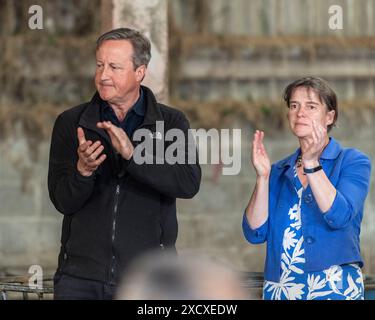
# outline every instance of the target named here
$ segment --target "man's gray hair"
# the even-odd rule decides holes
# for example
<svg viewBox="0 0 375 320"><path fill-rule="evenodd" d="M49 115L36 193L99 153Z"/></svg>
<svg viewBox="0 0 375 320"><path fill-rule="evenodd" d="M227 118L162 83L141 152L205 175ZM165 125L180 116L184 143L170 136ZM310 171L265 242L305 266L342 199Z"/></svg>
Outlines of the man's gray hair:
<svg viewBox="0 0 375 320"><path fill-rule="evenodd" d="M151 58L151 43L143 34L138 31L128 28L120 28L109 31L103 34L97 39L96 46L97 51L101 45L104 41L113 40L126 40L130 41L133 47L134 52L133 57L133 61L134 69L137 69L139 66L144 65L147 67L149 62Z"/></svg>

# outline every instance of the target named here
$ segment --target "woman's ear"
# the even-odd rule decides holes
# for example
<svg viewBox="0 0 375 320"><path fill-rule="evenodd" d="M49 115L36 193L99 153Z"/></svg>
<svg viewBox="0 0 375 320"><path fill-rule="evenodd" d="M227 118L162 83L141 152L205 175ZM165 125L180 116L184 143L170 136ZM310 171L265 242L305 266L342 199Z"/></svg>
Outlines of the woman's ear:
<svg viewBox="0 0 375 320"><path fill-rule="evenodd" d="M328 126L333 124L335 115L335 110L330 110L332 111L327 112L326 117L326 125Z"/></svg>

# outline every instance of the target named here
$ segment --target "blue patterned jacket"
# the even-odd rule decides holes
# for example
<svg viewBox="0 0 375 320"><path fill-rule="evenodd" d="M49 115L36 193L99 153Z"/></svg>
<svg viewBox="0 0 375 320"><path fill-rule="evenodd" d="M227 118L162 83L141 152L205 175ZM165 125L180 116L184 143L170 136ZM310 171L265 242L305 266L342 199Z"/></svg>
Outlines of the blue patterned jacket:
<svg viewBox="0 0 375 320"><path fill-rule="evenodd" d="M360 253L360 231L363 215L364 203L369 190L371 171L371 161L364 153L352 148L344 148L332 138L320 157L320 162L327 176L337 191L334 201L330 209L325 213L321 211L316 202L309 185L303 192L301 208L302 233L304 238L305 254L305 272L321 271L333 265L338 265L356 262L362 267L363 263ZM254 230L250 227L244 213L242 224L244 236L250 243L257 244L267 242L267 250L264 276L266 280L278 282L280 277L283 234L288 222L288 215L294 193L293 180L293 167L300 152L298 148L295 153L272 165L271 170L269 192L269 218L262 226Z"/></svg>

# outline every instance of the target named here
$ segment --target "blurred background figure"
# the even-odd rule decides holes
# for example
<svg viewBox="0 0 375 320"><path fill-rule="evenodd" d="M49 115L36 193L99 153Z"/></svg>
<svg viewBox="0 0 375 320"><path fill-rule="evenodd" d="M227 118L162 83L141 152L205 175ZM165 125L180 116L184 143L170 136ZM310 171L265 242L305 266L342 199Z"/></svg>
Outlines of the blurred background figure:
<svg viewBox="0 0 375 320"><path fill-rule="evenodd" d="M241 285L241 279L239 275L224 265L208 258L197 255L191 255L177 256L168 252L162 255L151 252L134 261L125 274L117 294L117 299L122 300L205 300L215 299L218 300L251 299L255 298L249 296Z"/></svg>

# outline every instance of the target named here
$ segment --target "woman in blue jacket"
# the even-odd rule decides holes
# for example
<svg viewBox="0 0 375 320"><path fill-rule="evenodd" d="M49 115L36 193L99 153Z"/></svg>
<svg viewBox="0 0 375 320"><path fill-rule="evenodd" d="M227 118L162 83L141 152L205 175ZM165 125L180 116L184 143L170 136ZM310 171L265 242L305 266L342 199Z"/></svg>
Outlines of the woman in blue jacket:
<svg viewBox="0 0 375 320"><path fill-rule="evenodd" d="M265 265L263 299L364 299L363 279L361 269L363 263L360 253L359 237L365 199L368 193L371 170L371 163L367 156L356 149L344 148L327 134L337 121L338 112L336 95L326 82L318 78L308 77L294 81L285 89L284 98L288 107L288 120L291 131L297 137L300 147L295 153L271 165L263 143L264 132L257 130L254 135L252 150L252 162L257 175L256 184L243 218L243 232L248 241L255 244L267 242L267 253Z"/></svg>

